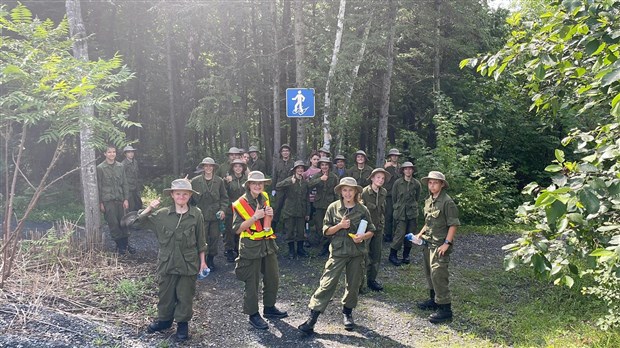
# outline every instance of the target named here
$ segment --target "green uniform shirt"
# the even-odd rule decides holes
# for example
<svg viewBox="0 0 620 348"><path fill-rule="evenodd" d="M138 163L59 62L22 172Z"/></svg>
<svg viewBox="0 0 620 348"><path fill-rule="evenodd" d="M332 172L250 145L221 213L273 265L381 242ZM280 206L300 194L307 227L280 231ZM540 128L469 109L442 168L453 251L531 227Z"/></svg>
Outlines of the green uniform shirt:
<svg viewBox="0 0 620 348"><path fill-rule="evenodd" d="M266 174L266 170L267 170L265 161L261 160L263 159L257 158L255 162L250 158L249 162L248 163L248 168L252 171L259 171L263 173L264 174Z"/></svg>
<svg viewBox="0 0 620 348"><path fill-rule="evenodd" d="M233 173L231 182L225 182L227 192L229 201L233 202L240 197L245 193L245 189L244 184L247 179L246 175L244 174L240 177L236 177ZM230 213L230 211L226 211L226 215Z"/></svg>
<svg viewBox="0 0 620 348"><path fill-rule="evenodd" d="M392 188L393 210L393 219L398 220L417 219L418 215L418 203L420 198L421 188L420 182L416 179L412 177L410 181L407 181L402 177L397 179Z"/></svg>
<svg viewBox="0 0 620 348"><path fill-rule="evenodd" d="M199 207L203 214L205 221L217 221L216 214L219 211L229 212L229 204L230 204L224 182L220 177L214 175L212 179L207 181L202 173L201 175L194 177L191 181L193 190L200 194L192 194L191 203Z"/></svg>
<svg viewBox="0 0 620 348"><path fill-rule="evenodd" d="M214 174L218 176L223 179L224 178L229 175L233 176L234 175L230 169L230 162L226 162L226 163L218 167L217 171Z"/></svg>
<svg viewBox="0 0 620 348"><path fill-rule="evenodd" d="M374 233L376 229L374 225L369 211L363 204L357 204L352 208L346 208L342 200L338 200L330 204L327 210L324 218L323 233L326 237L331 237L330 249L332 257L356 257L367 253L366 241L356 244L348 234L350 233L355 234L362 218L368 222L366 230ZM342 229L338 231L333 235L329 236L325 235L327 229L338 224L345 215L350 219L350 225L349 229Z"/></svg>
<svg viewBox="0 0 620 348"><path fill-rule="evenodd" d="M378 231L381 232L385 224L385 220L384 216L385 212L385 206L387 194L387 190L381 186L378 192L375 192L372 188L370 184L363 189L362 194L362 199L363 203L369 211L373 222Z"/></svg>
<svg viewBox="0 0 620 348"><path fill-rule="evenodd" d="M274 166L274 175L272 179L273 185L275 185L289 176L294 164L294 161L290 156L287 162L280 158L277 160Z"/></svg>
<svg viewBox="0 0 620 348"><path fill-rule="evenodd" d="M365 187L371 183L369 179L368 179L371 174L373 169L370 165L366 164L364 166L362 169L358 169L357 164L348 169L346 172L346 176L353 177L357 182L359 186Z"/></svg>
<svg viewBox="0 0 620 348"><path fill-rule="evenodd" d="M155 232L159 243L158 264L158 273L163 275L168 274L190 276L199 274L200 262L199 253L207 250L203 216L200 210L196 207L190 206L189 211L183 214L176 214L174 206L160 209L150 214L140 215L136 221L135 224L145 229L149 229Z"/></svg>
<svg viewBox="0 0 620 348"><path fill-rule="evenodd" d="M239 258L250 259L256 259L261 258L269 254L277 253L278 249L275 239L256 240L252 240L248 238L240 238L239 243ZM255 212L257 206L264 207L265 203L264 197L261 193L255 200L250 193L246 191L246 192L243 196L247 201L250 206ZM233 231L236 233L244 220L235 210L233 221ZM263 223L264 219L260 219L259 222Z"/></svg>
<svg viewBox="0 0 620 348"><path fill-rule="evenodd" d="M141 191L141 187L139 178L138 169L138 164L135 159L130 161L130 160L126 158L120 163L124 166L126 179L129 187L129 191Z"/></svg>
<svg viewBox="0 0 620 348"><path fill-rule="evenodd" d="M310 178L309 183L309 189L313 189L316 188L316 194L314 202L314 207L321 209L327 209L331 203L337 200L337 196L333 189L339 184L339 179L337 175L330 171L328 173L328 179L325 181L321 180L323 173L321 172L317 173Z"/></svg>
<svg viewBox="0 0 620 348"><path fill-rule="evenodd" d="M400 169L400 165L399 163L396 167L394 166L390 166L384 169L391 174L390 180L385 182L383 186L387 191L387 195L391 197L393 186L397 179L401 178Z"/></svg>
<svg viewBox="0 0 620 348"><path fill-rule="evenodd" d="M450 196L442 190L437 198L433 198L431 194L425 201L424 212L425 221L424 232L422 238L434 246L438 246L444 243L450 226L460 226L460 222L458 216L458 209Z"/></svg>
<svg viewBox="0 0 620 348"><path fill-rule="evenodd" d="M122 164L118 162L114 162L113 164L109 164L105 161L97 166L97 175L99 195L99 199L100 203L111 201L120 201L129 200L129 188L126 177L124 168Z"/></svg>
<svg viewBox="0 0 620 348"><path fill-rule="evenodd" d="M293 175L276 184L276 189L286 193L284 205L282 208L281 215L283 218L296 217L304 217L306 216L308 201L308 182L302 178L301 179L297 179L295 183L292 182Z"/></svg>

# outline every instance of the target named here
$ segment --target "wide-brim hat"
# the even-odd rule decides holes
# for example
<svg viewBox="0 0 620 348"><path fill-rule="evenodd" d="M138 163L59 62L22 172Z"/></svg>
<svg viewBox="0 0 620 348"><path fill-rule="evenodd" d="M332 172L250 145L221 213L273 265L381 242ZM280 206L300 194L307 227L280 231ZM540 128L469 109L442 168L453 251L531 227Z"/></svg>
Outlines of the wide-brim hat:
<svg viewBox="0 0 620 348"><path fill-rule="evenodd" d="M123 216L120 221L121 228L122 227L129 227L137 220L138 216L138 212L136 211L131 211Z"/></svg>
<svg viewBox="0 0 620 348"><path fill-rule="evenodd" d="M284 148L286 148L290 151L292 150L290 146L291 145L286 144L282 144L279 149L280 154L281 152Z"/></svg>
<svg viewBox="0 0 620 348"><path fill-rule="evenodd" d="M218 169L219 165L219 164L216 163L213 158L209 157L205 157L201 162L199 165L199 167L203 167L206 165L211 165Z"/></svg>
<svg viewBox="0 0 620 348"><path fill-rule="evenodd" d="M194 191L192 187L191 183L188 179L184 178L182 179L177 179L173 181L172 180L171 187L163 190L164 192L175 191L181 191L179 190L189 191L193 193L198 194L198 192Z"/></svg>
<svg viewBox="0 0 620 348"><path fill-rule="evenodd" d="M366 151L361 150L359 150L355 152L354 156L361 155L363 155L366 159L367 161L368 159L368 157L366 153L364 152Z"/></svg>
<svg viewBox="0 0 620 348"><path fill-rule="evenodd" d="M128 145L123 148L123 153L130 151L134 151L134 152L138 150L134 148L130 145Z"/></svg>
<svg viewBox="0 0 620 348"><path fill-rule="evenodd" d="M340 180L339 184L334 187L334 191L335 193L340 194L341 188L345 186L353 187L356 188L357 192L360 193L363 191L363 188L357 184L357 182L354 178L350 177L344 177Z"/></svg>
<svg viewBox="0 0 620 348"><path fill-rule="evenodd" d="M328 148L327 149L324 145L324 147L322 147L317 151L319 152L323 152L329 155L331 155L331 153Z"/></svg>
<svg viewBox="0 0 620 348"><path fill-rule="evenodd" d="M248 177L244 184L244 187L248 188L249 183L252 182L264 182L265 184L269 184L271 183L271 179L265 178L265 176L262 172L258 171L253 171L248 174Z"/></svg>
<svg viewBox="0 0 620 348"><path fill-rule="evenodd" d="M240 159L234 159L230 164L231 171L235 164L240 164L244 167L243 168L244 173L247 169L247 163L244 161Z"/></svg>
<svg viewBox="0 0 620 348"><path fill-rule="evenodd" d="M422 178L421 181L424 185L427 185L429 179L442 180L444 183L445 188L449 188L449 184L447 180L446 179L444 174L438 171L430 171L428 175L427 176Z"/></svg>
<svg viewBox="0 0 620 348"><path fill-rule="evenodd" d="M332 163L330 159L331 158L326 157L322 157L318 160L317 164L320 165L320 163L327 163L331 165Z"/></svg>
<svg viewBox="0 0 620 348"><path fill-rule="evenodd" d="M345 156L341 155L337 155L336 157L335 155L334 162L335 164L338 160L342 160L346 162L346 160Z"/></svg>
<svg viewBox="0 0 620 348"><path fill-rule="evenodd" d="M227 153L226 151L226 155L235 154L240 154L240 150L236 147L230 147L228 151Z"/></svg>
<svg viewBox="0 0 620 348"><path fill-rule="evenodd" d="M391 179L391 175L389 172L382 168L375 168L371 173L369 177L368 176L368 180L370 180L378 173L384 173L385 177L385 182L387 182Z"/></svg>
<svg viewBox="0 0 620 348"><path fill-rule="evenodd" d="M387 155L385 156L388 157L392 155L402 156L402 152L401 154L398 149L394 148L393 148L389 150Z"/></svg>
<svg viewBox="0 0 620 348"><path fill-rule="evenodd" d="M293 166L290 170L290 172L294 172L297 167L302 166L304 167L304 171L307 170L308 166L305 164L303 160L297 160L299 161L295 161Z"/></svg>
<svg viewBox="0 0 620 348"><path fill-rule="evenodd" d="M415 167L412 162L406 161L400 166L399 171L402 174L405 168L414 168L415 171Z"/></svg>
<svg viewBox="0 0 620 348"><path fill-rule="evenodd" d="M261 151L259 150L257 146L250 146L248 150L248 153L254 152L261 153Z"/></svg>

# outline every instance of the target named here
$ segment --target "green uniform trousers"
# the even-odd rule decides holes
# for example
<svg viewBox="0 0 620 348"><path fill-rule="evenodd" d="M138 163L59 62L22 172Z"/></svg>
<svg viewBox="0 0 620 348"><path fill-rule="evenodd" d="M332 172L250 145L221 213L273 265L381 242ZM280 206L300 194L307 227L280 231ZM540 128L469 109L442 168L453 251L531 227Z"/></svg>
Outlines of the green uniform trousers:
<svg viewBox="0 0 620 348"><path fill-rule="evenodd" d="M391 195L387 195L389 196L386 196L385 207L385 215L384 213L385 221L385 225L384 234L387 236L392 237L393 235L394 228L393 209L393 200Z"/></svg>
<svg viewBox="0 0 620 348"><path fill-rule="evenodd" d="M258 302L260 282L260 275L263 274L263 303L264 307L271 307L275 306L279 284L279 267L276 253L272 253L256 259L237 258L235 272L237 278L245 283L243 313L250 315L258 313L259 309Z"/></svg>
<svg viewBox="0 0 620 348"><path fill-rule="evenodd" d="M111 238L115 240L121 239L129 236L127 229L121 227L120 222L124 214L123 201L107 201L103 203L105 211L104 214L104 218L109 227Z"/></svg>
<svg viewBox="0 0 620 348"><path fill-rule="evenodd" d="M376 280L378 273L381 258L382 254L382 245L383 235L381 232L377 232L367 243L368 249L368 253L366 256L366 272L367 280L372 281ZM364 283L362 280L362 286Z"/></svg>
<svg viewBox="0 0 620 348"><path fill-rule="evenodd" d="M405 240L405 235L408 233L413 233L414 235L418 233L417 226L417 219L408 219L404 220L395 220L395 228L391 248L396 250L400 250L404 243L406 247L412 247L412 242Z"/></svg>
<svg viewBox="0 0 620 348"><path fill-rule="evenodd" d="M192 318L193 312L192 306L196 287L196 275L187 276L185 275L176 275L167 274L159 276L159 285L158 319L161 321L170 321L174 319L178 322L187 322Z"/></svg>
<svg viewBox="0 0 620 348"><path fill-rule="evenodd" d="M438 304L446 304L451 303L451 299L449 287L449 273L448 269L450 258L450 254L452 251L452 245L443 256L439 256L438 252L438 248L428 244L423 247L423 253L424 269L427 281L427 288L435 291L435 302Z"/></svg>
<svg viewBox="0 0 620 348"><path fill-rule="evenodd" d="M207 252L207 256L214 256L218 255L218 250L219 244L221 237L221 233L219 227L219 219L214 221L205 221L205 231L208 248Z"/></svg>
<svg viewBox="0 0 620 348"><path fill-rule="evenodd" d="M226 251L235 251L239 249L239 236L234 232L232 227L233 217L233 213L227 213L225 220L226 230L223 238L224 240L224 247Z"/></svg>
<svg viewBox="0 0 620 348"><path fill-rule="evenodd" d="M344 295L341 301L344 306L352 309L356 307L358 300L359 289L363 273L364 256L360 255L355 257L332 257L331 255L326 263L324 271L320 280L319 288L315 291L310 300L309 309L323 313L336 290L340 276L343 270L345 271L345 290Z"/></svg>
<svg viewBox="0 0 620 348"><path fill-rule="evenodd" d="M286 242L296 242L305 240L304 234L305 230L305 217L289 217L284 219L283 224L284 228L286 232Z"/></svg>
<svg viewBox="0 0 620 348"><path fill-rule="evenodd" d="M327 210L320 208L315 208L314 214L312 218L315 228L314 234L311 233L312 237L311 240L311 244L320 246L321 247L325 245L325 244L329 244L329 238L325 237L322 230L323 228L323 221Z"/></svg>
<svg viewBox="0 0 620 348"><path fill-rule="evenodd" d="M143 205L139 191L129 191L129 197L128 201L129 205L128 211L137 211L141 209Z"/></svg>

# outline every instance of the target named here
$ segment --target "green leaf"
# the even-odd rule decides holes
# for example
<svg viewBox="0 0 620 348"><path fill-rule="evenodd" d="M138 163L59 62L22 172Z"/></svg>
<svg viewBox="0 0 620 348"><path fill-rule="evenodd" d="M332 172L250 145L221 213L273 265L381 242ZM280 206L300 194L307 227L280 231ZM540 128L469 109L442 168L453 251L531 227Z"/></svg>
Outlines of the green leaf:
<svg viewBox="0 0 620 348"><path fill-rule="evenodd" d="M467 65L470 60L471 59L467 58L462 60L461 61L459 64L459 68L462 69Z"/></svg>
<svg viewBox="0 0 620 348"><path fill-rule="evenodd" d="M514 256L506 256L504 260L504 269L507 271L509 271L515 268L519 265L519 261L518 257Z"/></svg>
<svg viewBox="0 0 620 348"><path fill-rule="evenodd" d="M554 152L556 160L560 163L563 163L565 160L565 156L564 151L563 151L559 149L555 149L555 152Z"/></svg>
<svg viewBox="0 0 620 348"><path fill-rule="evenodd" d="M535 75L538 80L544 80L545 76L545 68L543 64L541 62L535 69L534 71Z"/></svg>
<svg viewBox="0 0 620 348"><path fill-rule="evenodd" d="M579 200L584 206L588 214L592 214L597 213L600 207L600 203L598 197L590 190L586 188L579 193Z"/></svg>
<svg viewBox="0 0 620 348"><path fill-rule="evenodd" d="M617 68L613 70L604 75L601 80L601 86L604 87L609 85L620 79L620 68Z"/></svg>
<svg viewBox="0 0 620 348"><path fill-rule="evenodd" d="M561 279L563 279L563 283L570 288L572 288L574 284L574 282L573 278L567 275L566 275Z"/></svg>
<svg viewBox="0 0 620 348"><path fill-rule="evenodd" d="M601 52L604 47L605 44L596 39L593 39L586 44L585 49L585 53L588 55L592 55L599 50L599 46L603 46L603 48L601 48Z"/></svg>
<svg viewBox="0 0 620 348"><path fill-rule="evenodd" d="M545 207L545 211L547 218L548 225L553 226L555 226L559 218L563 216L566 212L566 205L561 202L558 199L551 204Z"/></svg>
<svg viewBox="0 0 620 348"><path fill-rule="evenodd" d="M564 168L560 165L554 164L550 165L549 164L546 168L545 166L545 171L550 172L558 172L562 170Z"/></svg>
<svg viewBox="0 0 620 348"><path fill-rule="evenodd" d="M589 255L594 257L598 257L613 256L614 254L614 252L612 251L600 248L591 252Z"/></svg>
<svg viewBox="0 0 620 348"><path fill-rule="evenodd" d="M546 259L543 255L537 253L532 256L532 262L535 272L539 273L540 274L544 274L547 270L546 261L545 263Z"/></svg>

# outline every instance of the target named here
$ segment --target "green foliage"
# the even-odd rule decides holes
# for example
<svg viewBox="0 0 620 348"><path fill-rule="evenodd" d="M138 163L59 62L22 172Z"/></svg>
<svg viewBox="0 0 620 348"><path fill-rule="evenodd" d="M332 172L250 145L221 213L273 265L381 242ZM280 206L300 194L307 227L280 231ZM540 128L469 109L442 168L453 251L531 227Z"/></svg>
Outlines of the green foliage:
<svg viewBox="0 0 620 348"><path fill-rule="evenodd" d="M455 110L450 100L443 96L437 96L440 113L433 118L436 125L437 139L437 145L435 149L428 149L420 145L421 141L414 133L407 131L401 131L401 138L408 140L409 155L415 158L419 176L425 176L430 170L439 170L445 174L450 184L449 192L457 204L460 212L460 217L465 224L481 224L506 223L517 205L516 199L514 173L508 164L498 162L493 159L488 159L486 153L490 150L487 141L476 141L469 131L471 120L474 116L466 112Z"/></svg>
<svg viewBox="0 0 620 348"><path fill-rule="evenodd" d="M541 187L533 182L523 192L534 195L535 201L526 203L519 208L516 220L534 227L513 243L504 247L508 253L505 260L506 269L512 269L521 264L530 266L538 276L553 280L554 284L573 287L578 279L585 277L593 281L593 285L583 285L582 291L600 298L607 304L607 314L601 313L598 324L604 329L620 326L620 202L619 133L617 120L620 115L620 66L617 61L620 54L620 25L616 19L620 16L620 0L584 1L573 0L556 3L537 19L525 20L521 13L514 14L509 21L515 28L507 45L495 54L465 60L460 64L475 67L481 74L498 78L506 70L529 81L525 86L532 99L531 108L542 114L558 115L569 114L607 123L594 128L576 129L561 142L565 146L572 144L573 156L567 156L563 150L556 150L554 163L546 167L546 171L553 173L551 186Z"/></svg>

